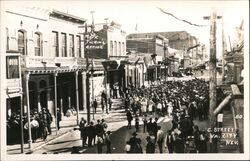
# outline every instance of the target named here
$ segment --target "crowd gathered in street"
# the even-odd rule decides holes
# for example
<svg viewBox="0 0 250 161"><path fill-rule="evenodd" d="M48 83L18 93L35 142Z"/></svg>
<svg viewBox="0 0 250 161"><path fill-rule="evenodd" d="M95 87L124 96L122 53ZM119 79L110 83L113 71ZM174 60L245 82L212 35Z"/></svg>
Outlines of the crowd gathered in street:
<svg viewBox="0 0 250 161"><path fill-rule="evenodd" d="M116 99L120 97L123 101L122 107L125 111L128 124L127 125L128 130L134 130L131 137L124 146L124 152L129 153L155 153L157 148L159 149L159 153L163 153L165 147L169 153L207 153L207 145L209 138L207 132L194 124L194 120L202 121L208 119L209 101L208 83L201 79L191 79L193 80L179 81L172 81L162 82L156 85L151 85L147 87L135 88L131 85L123 91L117 89L109 96ZM112 132L108 130L108 125L104 119L92 120L88 123L83 117L79 124L80 138L82 142L82 147L90 148L91 147L96 147L97 153L103 153L103 147L106 146L106 150L105 153L112 153L112 141L111 136ZM30 121L32 142L36 142L39 139L46 140L47 136L51 134L51 125L53 118L51 114L47 108L42 108L41 112L31 111ZM8 119L7 126L8 134L8 144L13 144L20 143L20 138L19 134L20 128L20 114L12 114ZM110 111L112 106L112 99L107 97L106 93L104 91L101 96L101 103L102 113ZM157 120L161 117L169 117L172 127L168 129L164 129ZM28 122L27 115L24 115L23 125L24 127L24 139L26 143L28 140ZM59 131L60 128L60 122L62 118L61 112L58 107L57 111L56 126ZM142 138L138 137L138 133L142 131L146 139L146 145L142 144ZM95 114L99 106L95 98L92 104ZM67 111L66 116L69 117L74 114L74 107L71 111ZM73 147L72 153L79 153L78 147ZM140 126L140 122L142 122L142 126Z"/></svg>
<svg viewBox="0 0 250 161"><path fill-rule="evenodd" d="M160 153L163 153L163 147L166 147L169 153L203 153L207 152L207 144L209 136L204 129L200 130L198 126L194 124L194 118L200 121L208 119L209 101L208 83L201 79L192 79L194 80L182 81L170 81L162 83L158 85L152 85L148 87L144 87L136 89L132 87L126 90L125 107L127 113L128 129L132 129L132 120L135 119L135 131L132 135L131 139L126 142L125 149L126 153L142 153L142 149L145 149L146 153L155 153L155 149L158 147ZM166 129L167 133L165 134L159 123L157 123L158 118L163 116L166 116L172 119L172 126L170 129ZM139 129L139 119L143 120L143 132L149 135L146 137L147 143L146 147L141 147L141 139L136 137Z"/></svg>

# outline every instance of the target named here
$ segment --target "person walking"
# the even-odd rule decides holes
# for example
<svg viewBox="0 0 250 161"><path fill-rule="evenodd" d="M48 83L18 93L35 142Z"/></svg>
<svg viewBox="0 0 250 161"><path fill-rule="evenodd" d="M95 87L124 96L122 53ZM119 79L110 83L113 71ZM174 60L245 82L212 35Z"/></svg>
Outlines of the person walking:
<svg viewBox="0 0 250 161"><path fill-rule="evenodd" d="M102 153L102 147L104 142L102 137L98 135L97 136L97 153L100 154Z"/></svg>
<svg viewBox="0 0 250 161"><path fill-rule="evenodd" d="M98 104L96 98L93 103L93 106L96 114Z"/></svg>
<svg viewBox="0 0 250 161"><path fill-rule="evenodd" d="M131 129L131 122L133 119L133 118L132 114L130 110L128 110L126 115L127 117L128 124L127 127L129 129Z"/></svg>
<svg viewBox="0 0 250 161"><path fill-rule="evenodd" d="M62 116L61 112L59 108L57 108L57 128L59 131L60 127L60 121L62 120Z"/></svg>
<svg viewBox="0 0 250 161"><path fill-rule="evenodd" d="M53 120L52 116L48 109L46 107L47 121L48 135L52 134L51 133L51 124Z"/></svg>
<svg viewBox="0 0 250 161"><path fill-rule="evenodd" d="M158 126L157 137L156 136L158 146L159 148L160 153L163 153L163 147L164 137L164 133L162 129L161 131L161 126Z"/></svg>
<svg viewBox="0 0 250 161"><path fill-rule="evenodd" d="M48 133L47 126L48 123L47 122L48 119L47 118L46 109L44 108L41 109L43 110L39 113L40 115L41 125L42 139L45 141L47 138Z"/></svg>
<svg viewBox="0 0 250 161"><path fill-rule="evenodd" d="M155 135L156 141L157 139L157 135L158 127L158 123L157 125L158 118L156 117L154 122L152 124L152 130L154 137Z"/></svg>
<svg viewBox="0 0 250 161"><path fill-rule="evenodd" d="M147 114L144 114L143 117L142 121L143 119L143 133L147 132L146 131L147 123Z"/></svg>
<svg viewBox="0 0 250 161"><path fill-rule="evenodd" d="M137 115L135 119L135 124L136 132L139 132L139 119Z"/></svg>
<svg viewBox="0 0 250 161"><path fill-rule="evenodd" d="M147 136L146 141L147 139L146 152L147 153L155 153L155 145L152 141L150 136Z"/></svg>
<svg viewBox="0 0 250 161"><path fill-rule="evenodd" d="M94 145L92 143L94 138L96 134L95 133L95 128L94 123L95 122L91 121L89 126L87 128L88 144L88 147L92 147Z"/></svg>
<svg viewBox="0 0 250 161"><path fill-rule="evenodd" d="M171 153L173 153L174 149L174 139L171 133L172 133L170 129L169 131L168 129L167 134L165 138L165 148L168 148L168 152Z"/></svg>
<svg viewBox="0 0 250 161"><path fill-rule="evenodd" d="M131 149L131 153L142 153L141 143L141 139L136 137L137 135L136 131L135 133L134 131L130 140Z"/></svg>
<svg viewBox="0 0 250 161"><path fill-rule="evenodd" d="M111 140L110 135L111 137L111 131L107 131L106 133L105 140L107 151L106 150L107 155L109 153L111 153Z"/></svg>
<svg viewBox="0 0 250 161"><path fill-rule="evenodd" d="M82 117L79 125L80 129L80 133L82 141L82 147L86 146L87 134L86 125L87 121L83 118Z"/></svg>

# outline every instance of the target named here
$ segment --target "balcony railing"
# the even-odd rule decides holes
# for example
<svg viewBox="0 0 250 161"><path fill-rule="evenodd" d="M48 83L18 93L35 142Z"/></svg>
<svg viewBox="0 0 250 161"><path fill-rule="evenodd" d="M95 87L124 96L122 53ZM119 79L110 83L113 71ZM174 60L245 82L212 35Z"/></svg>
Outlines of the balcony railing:
<svg viewBox="0 0 250 161"><path fill-rule="evenodd" d="M54 64L60 64L60 66L81 66L85 64L84 59L85 58L68 57L48 57L30 56L21 56L21 63L23 67L44 67L45 63L47 67L53 67L57 66Z"/></svg>

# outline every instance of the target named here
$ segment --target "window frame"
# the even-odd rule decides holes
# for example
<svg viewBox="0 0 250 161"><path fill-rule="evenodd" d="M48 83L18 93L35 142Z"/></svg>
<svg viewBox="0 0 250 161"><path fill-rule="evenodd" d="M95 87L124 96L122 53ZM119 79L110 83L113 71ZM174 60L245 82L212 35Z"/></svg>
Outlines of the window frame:
<svg viewBox="0 0 250 161"><path fill-rule="evenodd" d="M62 32L61 35L61 57L67 57L67 34ZM64 40L66 41L64 42L63 43L63 38L66 38Z"/></svg>
<svg viewBox="0 0 250 161"><path fill-rule="evenodd" d="M76 56L81 57L82 56L81 53L81 36L80 35L76 35L76 51L75 56L78 57ZM79 45L78 46L78 44L79 44Z"/></svg>
<svg viewBox="0 0 250 161"><path fill-rule="evenodd" d="M26 33L27 35L26 31L22 30L18 30L18 42L17 40L18 46L18 51L19 51L21 55L27 55L27 37ZM22 33L23 37L23 42L22 40L23 44L24 45L20 45L20 33ZM20 51L20 49L21 47L23 52Z"/></svg>
<svg viewBox="0 0 250 161"><path fill-rule="evenodd" d="M53 52L54 56L53 54L54 57L59 57L59 33L56 31L52 31L53 43L52 44ZM55 54L54 52L55 50Z"/></svg>
<svg viewBox="0 0 250 161"><path fill-rule="evenodd" d="M38 32L35 32L34 35L34 46L35 56L43 56L42 49L43 45L42 47L42 34ZM37 49L36 51L37 47L39 50L38 49L39 53L40 54L36 54ZM36 38L36 34L38 36L38 40ZM39 40L39 42L37 41Z"/></svg>
<svg viewBox="0 0 250 161"><path fill-rule="evenodd" d="M75 47L74 46L75 44L74 41L75 43L74 39L74 35L73 34L69 34L69 56L74 57L75 57Z"/></svg>

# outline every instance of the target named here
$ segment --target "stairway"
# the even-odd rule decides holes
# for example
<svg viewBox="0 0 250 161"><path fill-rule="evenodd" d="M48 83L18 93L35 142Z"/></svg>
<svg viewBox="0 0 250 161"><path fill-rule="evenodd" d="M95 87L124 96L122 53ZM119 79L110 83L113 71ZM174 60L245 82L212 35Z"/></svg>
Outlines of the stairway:
<svg viewBox="0 0 250 161"><path fill-rule="evenodd" d="M217 145L218 153L240 153L239 144L237 137L236 136L235 138L236 134L234 126L233 115L231 111L232 110L224 110L223 113L223 123L222 128L228 128L232 129L233 127L233 131L230 130L230 132L222 132L221 134L222 138L218 141Z"/></svg>

